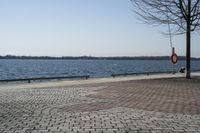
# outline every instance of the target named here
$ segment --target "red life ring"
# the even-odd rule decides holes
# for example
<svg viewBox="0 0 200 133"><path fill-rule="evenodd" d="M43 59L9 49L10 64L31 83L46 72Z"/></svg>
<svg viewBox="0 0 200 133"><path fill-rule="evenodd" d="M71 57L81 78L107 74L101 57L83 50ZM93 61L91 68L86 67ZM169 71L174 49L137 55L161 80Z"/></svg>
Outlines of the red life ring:
<svg viewBox="0 0 200 133"><path fill-rule="evenodd" d="M171 58L171 62L174 64L176 64L178 60L178 57L176 53L175 53L173 54L172 54Z"/></svg>

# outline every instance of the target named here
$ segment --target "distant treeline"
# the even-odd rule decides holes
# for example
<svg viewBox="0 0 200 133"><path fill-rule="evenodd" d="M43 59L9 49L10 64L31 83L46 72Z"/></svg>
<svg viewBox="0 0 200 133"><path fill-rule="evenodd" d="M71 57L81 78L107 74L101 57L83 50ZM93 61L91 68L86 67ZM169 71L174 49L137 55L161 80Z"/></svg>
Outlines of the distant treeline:
<svg viewBox="0 0 200 133"><path fill-rule="evenodd" d="M131 57L127 56L123 57L101 57L85 56L81 56L77 57L69 56L58 57L42 56L17 56L11 55L7 55L5 56L0 56L0 59L40 59L57 60L169 60L170 58L170 56L143 56ZM179 56L178 59L181 60L185 60L185 56ZM193 56L192 60L200 60L200 58L194 58Z"/></svg>

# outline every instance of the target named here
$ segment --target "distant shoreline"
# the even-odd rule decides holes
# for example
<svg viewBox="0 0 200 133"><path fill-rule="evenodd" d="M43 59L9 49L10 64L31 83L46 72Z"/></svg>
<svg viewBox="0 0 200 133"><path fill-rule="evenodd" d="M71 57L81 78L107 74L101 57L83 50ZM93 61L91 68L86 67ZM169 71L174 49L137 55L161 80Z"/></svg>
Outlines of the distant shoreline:
<svg viewBox="0 0 200 133"><path fill-rule="evenodd" d="M0 56L0 59L28 59L45 60L170 60L170 56L139 56L133 57L125 56L107 57L101 57L85 56L76 56L78 57L72 56L65 56L59 57L43 56L19 56L11 55L7 55L5 56ZM178 59L181 60L185 60L185 56L179 56ZM195 60L200 60L200 58L197 58L193 57L190 59Z"/></svg>

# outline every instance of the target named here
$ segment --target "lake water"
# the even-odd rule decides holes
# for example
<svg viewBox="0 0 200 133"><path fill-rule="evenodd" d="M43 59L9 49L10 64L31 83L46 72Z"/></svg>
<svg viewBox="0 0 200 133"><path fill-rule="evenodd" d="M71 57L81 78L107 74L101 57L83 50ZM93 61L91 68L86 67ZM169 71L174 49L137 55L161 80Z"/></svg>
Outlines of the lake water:
<svg viewBox="0 0 200 133"><path fill-rule="evenodd" d="M110 74L128 73L145 72L161 72L170 71L172 70L172 66L170 62L171 61L165 60L13 60L1 59L0 62L0 79L15 79L22 78L41 77L64 76L72 76L89 75L92 77L108 77L112 75ZM191 66L193 70L200 70L200 61L192 61L192 65ZM185 61L179 61L177 65L175 65L175 70L177 71L181 68L179 67L185 66Z"/></svg>

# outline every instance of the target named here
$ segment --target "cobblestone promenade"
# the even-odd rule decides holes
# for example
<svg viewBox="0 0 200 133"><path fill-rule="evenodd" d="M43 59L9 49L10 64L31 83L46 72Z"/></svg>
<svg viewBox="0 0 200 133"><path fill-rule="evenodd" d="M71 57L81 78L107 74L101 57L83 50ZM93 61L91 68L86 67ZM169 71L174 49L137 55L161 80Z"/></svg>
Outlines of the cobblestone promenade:
<svg viewBox="0 0 200 133"><path fill-rule="evenodd" d="M52 132L59 133L174 133L200 133L200 79L195 78L191 80L179 79L148 80L132 81L113 83L95 84L70 87L55 88L15 89L0 89L0 132L5 133L43 133Z"/></svg>

